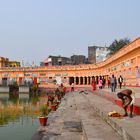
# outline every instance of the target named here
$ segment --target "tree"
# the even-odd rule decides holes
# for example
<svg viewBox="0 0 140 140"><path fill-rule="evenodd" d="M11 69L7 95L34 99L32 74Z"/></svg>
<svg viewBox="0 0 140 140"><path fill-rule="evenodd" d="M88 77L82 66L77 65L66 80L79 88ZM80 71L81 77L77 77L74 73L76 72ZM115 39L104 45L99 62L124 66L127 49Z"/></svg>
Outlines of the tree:
<svg viewBox="0 0 140 140"><path fill-rule="evenodd" d="M114 40L112 44L109 46L108 50L110 51L109 54L110 55L114 54L115 53L119 50L126 45L130 43L130 39L126 38L118 40Z"/></svg>

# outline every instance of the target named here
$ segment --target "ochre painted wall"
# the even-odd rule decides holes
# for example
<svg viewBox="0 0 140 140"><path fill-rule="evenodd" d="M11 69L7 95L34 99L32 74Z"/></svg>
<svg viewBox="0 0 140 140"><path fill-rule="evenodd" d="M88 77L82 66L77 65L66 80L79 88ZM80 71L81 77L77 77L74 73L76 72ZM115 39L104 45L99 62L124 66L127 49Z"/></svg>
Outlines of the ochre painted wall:
<svg viewBox="0 0 140 140"><path fill-rule="evenodd" d="M70 78L70 77L74 77L74 80L75 84L78 83L77 86L81 86L81 82L83 86L84 85L90 85L91 83L92 77L100 76L104 76L107 81L107 78L113 74L118 78L121 74L124 79L124 84L127 86L140 86L140 38L138 38L126 46L124 47L115 54L106 60L102 62L95 64L80 65L72 66L74 65L64 66L59 66L29 67L21 68L23 67L15 68L1 68L0 71L0 79L6 78L12 80L10 79L14 78L19 82L21 78L24 79L29 79L27 78L35 79L39 79L37 80L40 84L40 86L47 87L51 87L55 86L54 81L57 77L61 77L62 81L64 85L69 86L68 80L69 82Z"/></svg>

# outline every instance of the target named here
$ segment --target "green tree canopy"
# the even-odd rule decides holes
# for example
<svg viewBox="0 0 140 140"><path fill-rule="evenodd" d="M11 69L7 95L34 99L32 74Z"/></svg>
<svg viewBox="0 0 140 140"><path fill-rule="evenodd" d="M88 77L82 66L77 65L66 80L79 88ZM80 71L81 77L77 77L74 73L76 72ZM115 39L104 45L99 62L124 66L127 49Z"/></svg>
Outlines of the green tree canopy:
<svg viewBox="0 0 140 140"><path fill-rule="evenodd" d="M126 38L118 40L114 40L112 44L109 46L108 50L110 51L109 54L110 55L114 54L115 53L119 50L126 45L130 43L130 39Z"/></svg>

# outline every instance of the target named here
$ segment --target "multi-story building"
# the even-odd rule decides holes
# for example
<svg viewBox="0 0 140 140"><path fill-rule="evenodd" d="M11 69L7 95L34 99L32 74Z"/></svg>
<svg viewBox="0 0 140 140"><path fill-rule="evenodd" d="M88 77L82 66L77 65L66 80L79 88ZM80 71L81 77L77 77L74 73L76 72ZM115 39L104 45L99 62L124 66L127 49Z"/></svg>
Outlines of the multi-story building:
<svg viewBox="0 0 140 140"><path fill-rule="evenodd" d="M55 66L66 65L73 64L71 65L85 64L87 60L86 57L87 56L81 55L74 55L69 58L60 56L50 56L42 62L41 61L40 66Z"/></svg>
<svg viewBox="0 0 140 140"><path fill-rule="evenodd" d="M20 67L20 62L14 61L9 61L8 64L9 67Z"/></svg>
<svg viewBox="0 0 140 140"><path fill-rule="evenodd" d="M97 47L96 50L96 63L103 61L107 58L107 55L109 52L107 47Z"/></svg>
<svg viewBox="0 0 140 140"><path fill-rule="evenodd" d="M94 64L98 62L103 61L105 60L108 53L109 52L107 47L93 46L88 46L88 62L92 64Z"/></svg>
<svg viewBox="0 0 140 140"><path fill-rule="evenodd" d="M96 46L88 46L88 62L92 64L95 64L96 62Z"/></svg>
<svg viewBox="0 0 140 140"><path fill-rule="evenodd" d="M9 58L8 60L8 58L0 57L0 67L8 67Z"/></svg>
<svg viewBox="0 0 140 140"><path fill-rule="evenodd" d="M71 64L71 62L70 58L58 56L49 56L48 58L43 61L43 63L41 63L42 65L47 66L58 66Z"/></svg>
<svg viewBox="0 0 140 140"><path fill-rule="evenodd" d="M0 57L0 67L20 67L20 62L14 61L9 61L9 59L8 58Z"/></svg>
<svg viewBox="0 0 140 140"><path fill-rule="evenodd" d="M71 61L73 65L84 64L86 63L86 56L82 55L75 55L71 56Z"/></svg>

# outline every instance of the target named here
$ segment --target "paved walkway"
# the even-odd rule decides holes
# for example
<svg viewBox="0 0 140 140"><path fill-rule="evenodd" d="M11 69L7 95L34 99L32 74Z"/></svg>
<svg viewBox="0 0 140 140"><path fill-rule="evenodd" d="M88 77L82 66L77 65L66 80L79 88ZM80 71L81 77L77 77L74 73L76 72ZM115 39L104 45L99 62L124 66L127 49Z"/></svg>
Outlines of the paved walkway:
<svg viewBox="0 0 140 140"><path fill-rule="evenodd" d="M92 92L97 95L106 99L115 103L121 107L122 105L122 104L121 100L117 98L116 93L117 93L122 90L126 89L127 88L118 89L116 89L116 92L111 92L111 89L105 88L101 89L97 89L96 91ZM135 94L135 101L133 111L135 114L140 115L140 88L129 88L127 89L131 89ZM130 109L129 107L128 110Z"/></svg>
<svg viewBox="0 0 140 140"><path fill-rule="evenodd" d="M140 122L140 116L136 115L135 114L133 118L125 117L120 119L118 118L111 118L107 116L108 112L112 111L116 111L122 114L124 113L122 109L123 108L121 108L112 102L109 102L111 101L104 99L106 98L102 98L96 95L93 95L89 94L88 98L90 102L94 108L99 115L108 123L121 135L122 135L125 140L138 140L140 139L140 135L139 131L140 129L140 125L139 120Z"/></svg>
<svg viewBox="0 0 140 140"><path fill-rule="evenodd" d="M84 136L83 137L82 125L79 117L77 111L75 102L73 97L72 94L68 94L64 96L66 97L62 99L61 103L58 108L57 111L52 111L49 115L48 122L46 127L41 127L37 130L39 131L33 136L32 140L34 140L36 137L37 139L37 134L39 135L43 135L44 136L40 139L37 140L82 140Z"/></svg>
<svg viewBox="0 0 140 140"><path fill-rule="evenodd" d="M79 117L81 120L83 131L83 132L85 135L85 139L88 140L108 140L112 138L114 140L122 140L122 136L121 138L111 127L108 123L107 123L100 117L99 116L96 111L98 110L94 109L95 105L89 100L93 98L93 94L88 92L88 94L80 93L80 96L78 92L75 92L74 95L75 101L77 106L78 114L79 112Z"/></svg>
<svg viewBox="0 0 140 140"><path fill-rule="evenodd" d="M122 89L117 88L115 94L120 91L126 89L132 89L130 90L134 91L135 95L136 98L140 98L140 87L122 87ZM105 88L102 89L106 91L108 91L106 92L112 93L110 88L105 87Z"/></svg>
<svg viewBox="0 0 140 140"><path fill-rule="evenodd" d="M76 92L66 94L66 95L62 101L57 111L53 112L52 111L49 115L48 123L46 127L40 127L37 132L33 137L32 140L123 140L121 139L128 140L139 140L140 138L140 132L139 134L140 126L140 116L136 115L135 114L133 118L126 117L122 118L114 118L108 117L108 112L113 111L115 111L114 110L123 114L123 110L117 105L112 101L108 99L101 96L97 96L97 94L105 95L106 94L110 94L109 98L113 100L111 96L116 96L115 94L111 93L110 93L108 89L105 89L101 90L96 90L96 94L89 91L87 91L88 95L83 93L85 92L79 93L79 91L74 91ZM36 135L40 135L40 139L39 136Z"/></svg>

